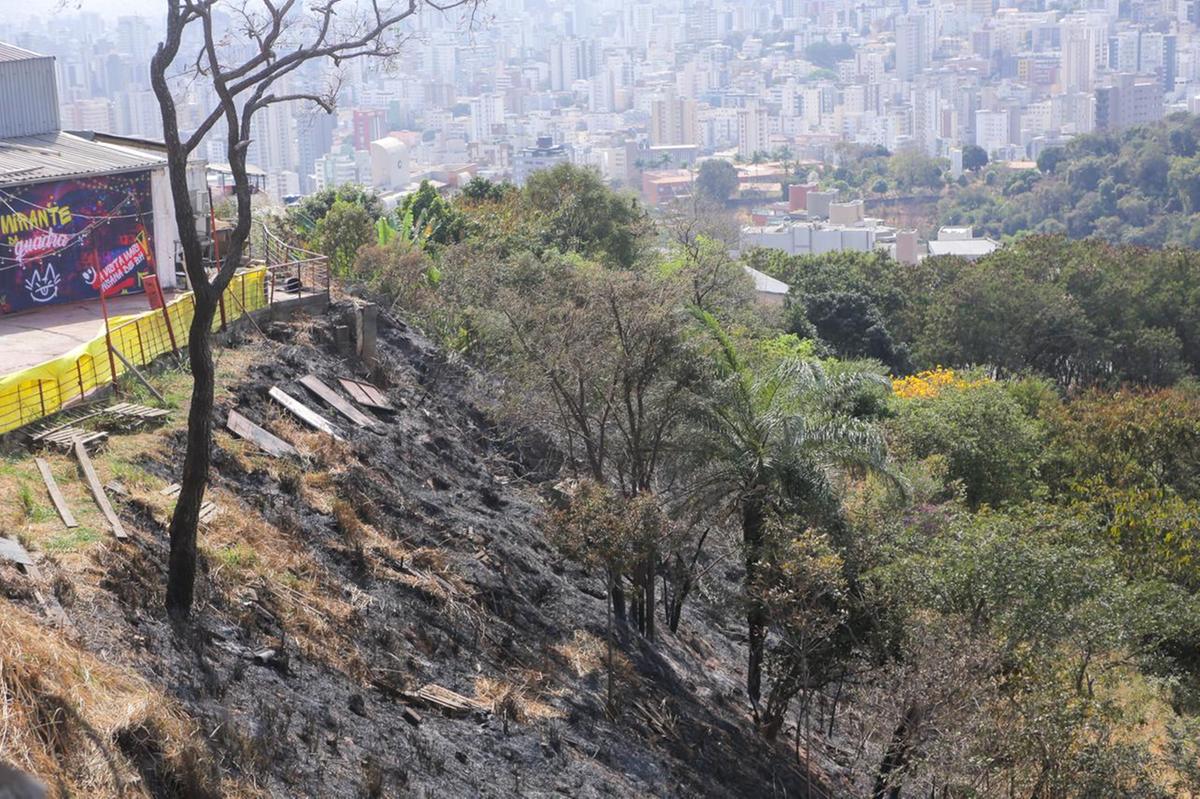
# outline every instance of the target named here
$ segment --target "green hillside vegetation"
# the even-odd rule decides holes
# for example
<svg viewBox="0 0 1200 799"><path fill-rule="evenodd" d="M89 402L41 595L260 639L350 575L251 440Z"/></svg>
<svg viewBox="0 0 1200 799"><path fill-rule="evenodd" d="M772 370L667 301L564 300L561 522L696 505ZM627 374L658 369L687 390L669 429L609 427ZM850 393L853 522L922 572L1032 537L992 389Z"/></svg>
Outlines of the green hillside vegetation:
<svg viewBox="0 0 1200 799"><path fill-rule="evenodd" d="M1029 233L1062 233L1074 238L1096 237L1114 243L1159 247L1169 245L1200 246L1200 224L1193 215L1200 209L1200 117L1178 113L1157 124L1131 128L1119 133L1097 133L1076 137L1063 147L1049 148L1037 158L1037 170L992 169L950 193L940 204L939 215L943 224L970 224L981 234L1000 238Z"/></svg>
<svg viewBox="0 0 1200 799"><path fill-rule="evenodd" d="M792 285L794 298L787 324L792 333L815 336L831 353L844 357L870 357L884 362L896 375L940 366L977 366L998 377L1034 373L1052 380L1062 390L1123 385L1168 386L1181 379L1200 375L1200 254L1180 247L1157 250L1131 246L1114 246L1098 240L1071 241L1061 236L1032 236L1021 239L974 263L955 258L929 258L914 266L900 264L883 254L841 253L812 257L789 257L777 251L757 250L746 256L754 266Z"/></svg>
<svg viewBox="0 0 1200 799"><path fill-rule="evenodd" d="M1030 237L975 263L940 258L905 267L882 255L838 254L807 258L756 250L744 261L793 285L790 306L779 314L758 307L739 263L708 237L702 219L653 224L635 201L604 189L595 174L560 166L524 189L478 185L445 208L461 217L461 239L440 244L407 237L362 246L348 275L504 386L495 411L509 422L544 431L572 487L543 524L566 558L603 575L615 625L627 624L649 645L686 631L678 609L690 602L745 632L745 707L767 744L786 733L806 763L846 775L846 796L951 795L1168 797L1200 791L1196 744L1200 699L1197 452L1200 448L1200 261L1192 250L1156 251L1054 237ZM1173 119L1160 135L1130 134L1108 154L1079 155L1090 139L1073 146L1044 186L1091 183L1080 173L1113 158L1113 174L1150 184L1147 169L1179 189L1190 123ZM913 160L886 173L911 185L933 184L936 166ZM1182 194L1160 188L1156 207L1186 209Z"/></svg>

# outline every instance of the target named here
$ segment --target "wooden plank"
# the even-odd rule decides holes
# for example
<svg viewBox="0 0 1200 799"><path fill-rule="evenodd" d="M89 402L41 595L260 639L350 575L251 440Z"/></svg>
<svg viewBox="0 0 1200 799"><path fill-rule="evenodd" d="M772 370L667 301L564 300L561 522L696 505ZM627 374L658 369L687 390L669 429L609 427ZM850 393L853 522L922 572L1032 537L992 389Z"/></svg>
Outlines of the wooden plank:
<svg viewBox="0 0 1200 799"><path fill-rule="evenodd" d="M71 528L78 526L77 522L69 508L50 470L48 463L44 459L37 457L35 462L55 507L66 527Z"/></svg>
<svg viewBox="0 0 1200 799"><path fill-rule="evenodd" d="M101 511L110 525L115 536L119 539L126 539L128 536L105 494L83 442L77 440L74 447L74 451L84 473L86 480Z"/></svg>
<svg viewBox="0 0 1200 799"><path fill-rule="evenodd" d="M33 560L29 554L20 543L15 539L0 537L0 557L14 562L22 566L27 567L33 565Z"/></svg>
<svg viewBox="0 0 1200 799"><path fill-rule="evenodd" d="M51 591L43 592L44 581L40 571L29 554L17 540L0 536L0 558L15 562L33 584L33 593L36 601L53 623L62 628L71 629L71 624L63 609Z"/></svg>
<svg viewBox="0 0 1200 799"><path fill-rule="evenodd" d="M388 411L396 410L387 400L383 393L376 387L369 383L348 378L339 378L339 382L355 401L362 405Z"/></svg>
<svg viewBox="0 0 1200 799"><path fill-rule="evenodd" d="M360 427L366 427L370 429L378 429L379 425L377 421L354 407L314 375L310 374L301 379L301 383L307 389L356 425Z"/></svg>
<svg viewBox="0 0 1200 799"><path fill-rule="evenodd" d="M277 387L272 387L269 391L269 396L291 412L311 427L327 434L338 440L344 440L337 427L322 416L309 408L293 397Z"/></svg>
<svg viewBox="0 0 1200 799"><path fill-rule="evenodd" d="M266 453L274 457L280 457L284 455L298 455L297 450L291 445L246 418L235 410L231 410L228 415L227 428L234 434L255 444Z"/></svg>
<svg viewBox="0 0 1200 799"><path fill-rule="evenodd" d="M422 687L416 693L401 693L402 697L410 701L414 701L427 706L437 708L450 715L461 716L480 711L491 712L491 706L482 701L464 696L434 683L430 683Z"/></svg>

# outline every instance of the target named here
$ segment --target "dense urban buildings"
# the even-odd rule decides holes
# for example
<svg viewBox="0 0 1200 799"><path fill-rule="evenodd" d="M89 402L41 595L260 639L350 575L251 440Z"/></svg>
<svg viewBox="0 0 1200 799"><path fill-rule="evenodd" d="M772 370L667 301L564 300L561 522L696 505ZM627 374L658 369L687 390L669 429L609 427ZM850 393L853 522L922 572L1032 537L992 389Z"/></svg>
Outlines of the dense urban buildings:
<svg viewBox="0 0 1200 799"><path fill-rule="evenodd" d="M1200 1L1089 0L1082 3L922 0L753 0L742 2L495 0L467 31L455 15L424 9L414 23L405 55L391 63L345 63L339 109L332 117L301 103L274 106L256 117L249 160L265 174L264 192L279 201L343 182L359 182L401 195L427 177L453 190L459 177L478 175L520 183L534 170L563 161L595 167L612 185L653 192L651 204L685 192L679 173L712 156L745 163L771 159L832 160L839 141L879 146L892 152L912 148L957 162L963 146L978 145L994 160L1024 160L1075 135L1098 130L1119 130L1195 106L1200 90ZM146 67L161 32L161 19L139 16L104 17L86 12L21 16L0 21L0 40L56 59L63 129L155 138L162 130ZM212 104L209 86L179 83L185 125ZM292 91L325 84L335 76L316 67L289 76ZM211 163L226 162L224 132L211 132L203 152Z"/></svg>

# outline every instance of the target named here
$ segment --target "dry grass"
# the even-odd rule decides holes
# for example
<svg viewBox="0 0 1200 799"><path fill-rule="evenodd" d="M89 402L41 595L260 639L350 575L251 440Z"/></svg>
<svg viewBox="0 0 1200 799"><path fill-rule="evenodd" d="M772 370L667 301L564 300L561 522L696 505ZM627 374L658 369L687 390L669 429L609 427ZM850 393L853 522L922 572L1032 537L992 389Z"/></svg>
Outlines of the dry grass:
<svg viewBox="0 0 1200 799"><path fill-rule="evenodd" d="M541 685L544 681L541 674L532 673L523 675L515 682L483 676L477 676L474 683L476 699L491 705L493 713L503 720L521 723L559 718L565 715L562 711L542 700L546 695Z"/></svg>
<svg viewBox="0 0 1200 799"><path fill-rule="evenodd" d="M356 649L352 637L358 626L358 610L337 591L339 584L321 569L298 539L268 522L257 512L224 491L216 490L211 496L225 511L201 536L202 547L215 565L210 574L213 585L227 595L236 596L251 588L258 594L261 602L278 617L291 642L308 656L340 669L357 668Z"/></svg>
<svg viewBox="0 0 1200 799"><path fill-rule="evenodd" d="M53 787L52 795L103 797L146 795L129 754L152 757L168 785L211 787L213 795L219 777L193 724L170 699L132 672L100 660L69 645L25 611L0 598L0 752L17 767L34 774Z"/></svg>
<svg viewBox="0 0 1200 799"><path fill-rule="evenodd" d="M571 639L557 644L553 648L570 666L576 677L583 678L605 667L607 648L604 640L584 630L576 630Z"/></svg>

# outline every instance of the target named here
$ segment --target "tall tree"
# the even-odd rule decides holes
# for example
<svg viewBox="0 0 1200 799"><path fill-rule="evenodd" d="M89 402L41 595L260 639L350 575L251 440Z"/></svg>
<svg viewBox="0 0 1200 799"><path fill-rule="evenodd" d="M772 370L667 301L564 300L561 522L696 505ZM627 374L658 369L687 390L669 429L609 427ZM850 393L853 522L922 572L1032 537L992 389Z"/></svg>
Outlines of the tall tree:
<svg viewBox="0 0 1200 799"><path fill-rule="evenodd" d="M711 200L722 204L726 203L737 187L738 180L736 168L727 161L716 159L709 159L701 162L696 181L696 188L698 192Z"/></svg>
<svg viewBox="0 0 1200 799"><path fill-rule="evenodd" d="M427 0L321 0L313 4L293 0L166 0L166 33L150 62L151 82L160 108L177 229L189 283L194 293L195 309L187 343L194 384L180 494L170 525L170 551L166 606L173 617L184 618L190 613L195 582L197 525L211 461L215 373L211 347L211 328L220 297L239 267L251 227L251 185L246 169L254 115L273 104L308 100L331 112L337 95L336 85L313 91L281 89L281 81L315 60L338 64L355 58L395 56L403 39L395 27L427 5L441 9L474 5L478 0L448 0L444 5ZM208 134L223 123L237 209L235 223L215 273L206 268L202 243L195 227L196 210L187 181L188 162ZM182 131L172 81L179 76L210 85L216 100L193 131Z"/></svg>
<svg viewBox="0 0 1200 799"><path fill-rule="evenodd" d="M758 708L768 618L760 579L771 518L783 515L804 519L829 513L839 502L832 475L839 468L863 468L887 474L886 447L878 431L870 424L839 413L840 400L881 377L860 371L831 376L816 361L787 357L757 369L743 358L733 341L711 314L698 310L697 315L716 343L713 361L720 381L702 416L705 430L699 462L708 470L706 484L714 495L732 497L733 511L739 519L742 532L749 645L746 692L754 706Z"/></svg>

